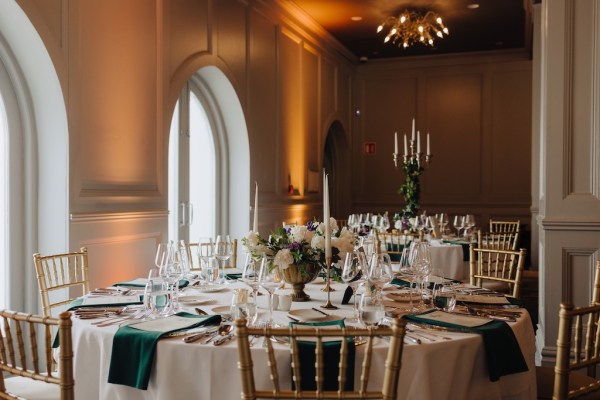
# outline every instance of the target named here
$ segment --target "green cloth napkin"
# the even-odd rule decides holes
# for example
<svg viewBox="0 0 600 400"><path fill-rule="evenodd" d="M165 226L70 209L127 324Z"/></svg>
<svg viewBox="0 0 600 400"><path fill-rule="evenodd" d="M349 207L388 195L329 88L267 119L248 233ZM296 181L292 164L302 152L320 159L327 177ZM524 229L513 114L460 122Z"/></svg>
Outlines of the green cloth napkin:
<svg viewBox="0 0 600 400"><path fill-rule="evenodd" d="M483 340L484 348L490 381L497 381L501 376L528 371L527 365L522 353L518 342L511 328L503 321L494 320L480 326L470 328L459 325L427 319L427 314L433 311L428 312L416 315L406 315L405 318L409 321L424 323L444 327L481 334Z"/></svg>
<svg viewBox="0 0 600 400"><path fill-rule="evenodd" d="M143 295L139 295L139 302L116 303L102 304L93 304L83 305L84 297L81 297L74 300L67 306L67 311L75 310L75 309L83 307L91 307L100 308L111 307L131 305L139 305L143 304Z"/></svg>
<svg viewBox="0 0 600 400"><path fill-rule="evenodd" d="M242 275L242 273L228 273L225 275L227 280L236 280L241 279Z"/></svg>
<svg viewBox="0 0 600 400"><path fill-rule="evenodd" d="M304 341L298 340L297 342L300 361L301 390L316 390L316 354L315 356L316 343L311 341ZM323 342L323 359L325 363L323 380L323 390L337 391L339 386L338 381L341 341L332 341L328 342ZM354 383L355 348L353 339L348 339L348 353L346 373L345 390L353 390ZM338 320L336 321L310 322L290 322L291 326L295 325L318 326L334 326L345 327L344 320ZM295 384L292 370L292 390L295 390Z"/></svg>
<svg viewBox="0 0 600 400"><path fill-rule="evenodd" d="M463 261L469 261L470 259L470 243L466 243L463 241L461 241L443 240L443 243L453 244L460 245L462 246L463 254Z"/></svg>
<svg viewBox="0 0 600 400"><path fill-rule="evenodd" d="M134 279L136 280L122 282L114 284L113 286L117 286L136 287L144 288L146 286L147 280L148 279ZM189 281L184 279L180 279L178 288L184 288L188 286L189 285Z"/></svg>
<svg viewBox="0 0 600 400"><path fill-rule="evenodd" d="M399 244L387 243L387 251L389 252L394 252L391 254L389 254L391 262L400 262L401 258L401 254L403 250L404 246Z"/></svg>
<svg viewBox="0 0 600 400"><path fill-rule="evenodd" d="M150 376L157 342L162 337L175 331L159 332L140 330L130 326L126 325L119 328L114 337L108 376L108 383L118 384L130 386L139 389L146 390ZM221 315L200 316L184 312L180 312L175 315L197 320L184 329L208 325L217 324L221 322Z"/></svg>

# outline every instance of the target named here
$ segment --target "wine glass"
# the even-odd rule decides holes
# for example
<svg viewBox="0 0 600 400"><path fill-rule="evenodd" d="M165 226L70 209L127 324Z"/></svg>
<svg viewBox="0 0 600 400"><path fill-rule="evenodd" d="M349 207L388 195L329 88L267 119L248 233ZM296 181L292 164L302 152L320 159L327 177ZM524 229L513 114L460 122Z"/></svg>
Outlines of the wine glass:
<svg viewBox="0 0 600 400"><path fill-rule="evenodd" d="M416 280L420 289L421 296L424 301L427 300L425 290L425 282L432 269L429 248L429 243L422 241L414 242L414 246L411 246L411 250L414 254L411 256L412 262L412 268L414 268Z"/></svg>
<svg viewBox="0 0 600 400"><path fill-rule="evenodd" d="M460 230L464 228L465 224L464 219L465 221L465 216L455 215L453 225L457 231L457 238L460 238Z"/></svg>
<svg viewBox="0 0 600 400"><path fill-rule="evenodd" d="M247 254L245 262L240 280L248 285L252 289L255 300L257 298L259 286L260 286L258 278L259 278L260 266L259 262L251 258L250 254Z"/></svg>
<svg viewBox="0 0 600 400"><path fill-rule="evenodd" d="M413 266L413 262L412 258L415 253L411 250L415 242L413 242L408 246L404 247L400 259L400 268L399 272L402 279L408 281L409 285L409 291L408 289L409 299L409 307L407 311L410 312L414 311L412 298L413 288L415 282L416 276L416 272Z"/></svg>
<svg viewBox="0 0 600 400"><path fill-rule="evenodd" d="M376 253L371 256L371 261L368 268L367 278L370 286L374 287L375 292L380 293L383 289L385 285L390 283L394 276L391 265L391 260L389 254L385 253Z"/></svg>
<svg viewBox="0 0 600 400"><path fill-rule="evenodd" d="M259 272L259 285L269 293L269 315L267 323L267 326L272 327L273 325L273 306L275 290L281 286L282 276L278 265L274 263L272 258L264 256L261 262L261 266Z"/></svg>
<svg viewBox="0 0 600 400"><path fill-rule="evenodd" d="M439 217L439 225L442 236L443 235L446 233L447 226L449 223L449 219L448 214L444 213L441 213Z"/></svg>
<svg viewBox="0 0 600 400"><path fill-rule="evenodd" d="M166 259L160 269L160 275L167 284L170 296L171 296L171 306L168 313L171 314L178 310L179 306L177 299L179 282L183 275L182 262L182 253L179 247L176 243L170 242L168 248Z"/></svg>
<svg viewBox="0 0 600 400"><path fill-rule="evenodd" d="M211 237L200 237L198 241L197 254L201 264L201 268L204 272L205 266L209 260L215 259L214 247L214 243ZM204 280L206 281L202 283L207 283L209 280ZM211 280L210 283L214 283L214 280Z"/></svg>
<svg viewBox="0 0 600 400"><path fill-rule="evenodd" d="M346 255L342 271L341 278L351 288L353 296L354 306L354 318L347 321L351 322L359 322L359 317L358 313L356 292L359 286L364 283L366 279L366 275L363 270L361 264L357 255L352 252L348 252Z"/></svg>
<svg viewBox="0 0 600 400"><path fill-rule="evenodd" d="M230 239L229 235L218 235L214 243L214 251L215 257L219 260L220 268L220 275L217 283L226 283L225 273L224 268L225 270L226 261L230 259L233 253L233 245Z"/></svg>
<svg viewBox="0 0 600 400"><path fill-rule="evenodd" d="M473 214L467 214L465 217L465 223L466 227L465 231L465 235L466 235L468 231L470 235L472 229L475 225L475 218Z"/></svg>
<svg viewBox="0 0 600 400"><path fill-rule="evenodd" d="M385 311L383 303L379 295L373 292L365 291L361 296L359 304L359 319L361 323L365 326L375 326L379 324L381 320L385 317Z"/></svg>
<svg viewBox="0 0 600 400"><path fill-rule="evenodd" d="M157 249L155 257L155 263L156 267L160 269L163 265L166 262L169 250L169 243L160 243L157 245Z"/></svg>
<svg viewBox="0 0 600 400"><path fill-rule="evenodd" d="M388 212L384 212L386 213L381 217L381 228L382 232L387 232L387 230L391 227L390 222L388 214Z"/></svg>

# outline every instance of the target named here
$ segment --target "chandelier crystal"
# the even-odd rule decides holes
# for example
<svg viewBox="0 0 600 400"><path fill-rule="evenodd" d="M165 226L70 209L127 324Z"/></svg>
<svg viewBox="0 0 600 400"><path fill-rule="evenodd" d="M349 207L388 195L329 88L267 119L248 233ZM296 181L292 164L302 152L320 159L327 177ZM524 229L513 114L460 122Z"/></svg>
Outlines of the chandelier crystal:
<svg viewBox="0 0 600 400"><path fill-rule="evenodd" d="M388 29L387 34L384 39L384 43L390 42L400 47L407 48L416 43L421 43L425 45L433 46L435 38L443 38L449 34L448 28L444 25L440 16L432 11L428 11L424 16L416 11L405 10L397 17L389 17L381 24L377 27L377 33L381 33L384 29Z"/></svg>

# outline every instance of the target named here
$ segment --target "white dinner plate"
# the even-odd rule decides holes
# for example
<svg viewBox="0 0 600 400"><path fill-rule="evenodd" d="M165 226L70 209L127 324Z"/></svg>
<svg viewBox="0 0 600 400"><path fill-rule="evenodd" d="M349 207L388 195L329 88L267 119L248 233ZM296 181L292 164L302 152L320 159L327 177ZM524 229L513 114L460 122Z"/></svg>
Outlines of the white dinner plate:
<svg viewBox="0 0 600 400"><path fill-rule="evenodd" d="M207 293L218 292L224 290L226 287L223 285L216 285L212 284L214 285L201 285L197 287L193 288L196 290L200 292Z"/></svg>
<svg viewBox="0 0 600 400"><path fill-rule="evenodd" d="M215 314L219 314L223 316L229 316L231 313L231 307L229 306L219 306L212 308L212 310Z"/></svg>
<svg viewBox="0 0 600 400"><path fill-rule="evenodd" d="M214 301L214 299L206 296L190 295L179 296L178 300L181 304L192 305L197 305L209 303L213 301Z"/></svg>
<svg viewBox="0 0 600 400"><path fill-rule="evenodd" d="M331 321L342 320L343 318L336 315L331 314L325 315L324 314L312 309L299 309L295 310L288 311L289 316L301 322L310 322Z"/></svg>

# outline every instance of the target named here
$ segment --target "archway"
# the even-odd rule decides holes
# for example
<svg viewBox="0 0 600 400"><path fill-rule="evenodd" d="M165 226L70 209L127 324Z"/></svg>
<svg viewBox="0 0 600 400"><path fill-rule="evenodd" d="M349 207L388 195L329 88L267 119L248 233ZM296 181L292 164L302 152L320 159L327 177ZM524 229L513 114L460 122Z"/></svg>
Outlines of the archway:
<svg viewBox="0 0 600 400"><path fill-rule="evenodd" d="M331 215L339 219L346 219L352 210L351 197L351 176L350 153L345 131L340 122L336 120L329 127L325 142L323 166L329 175Z"/></svg>

